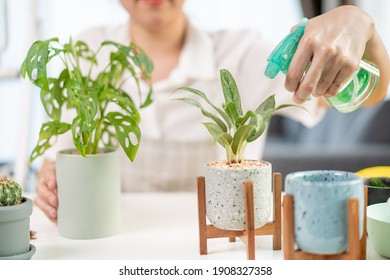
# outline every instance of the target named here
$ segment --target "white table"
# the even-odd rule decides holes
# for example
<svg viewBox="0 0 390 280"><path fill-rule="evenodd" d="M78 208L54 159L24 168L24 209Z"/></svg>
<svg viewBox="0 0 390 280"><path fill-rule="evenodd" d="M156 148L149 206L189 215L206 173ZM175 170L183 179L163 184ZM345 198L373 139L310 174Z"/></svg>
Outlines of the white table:
<svg viewBox="0 0 390 280"><path fill-rule="evenodd" d="M58 233L57 226L49 221L41 211L35 207L31 219L31 230L36 231L36 240L31 241L37 248L36 252L32 259L37 260L41 259L46 260L80 260L84 259L95 260L101 259L108 260L134 259L139 260L197 260L225 260L242 260L246 258L246 247L239 239L234 243L229 243L227 238L221 238L208 240L208 255L199 255L197 200L195 193L123 193L122 200L123 228L121 233L111 237L88 240L75 240L61 237ZM283 259L283 251L272 251L272 238L268 236L256 236L256 259L275 260ZM381 259L381 257L372 250L368 239L367 259Z"/></svg>

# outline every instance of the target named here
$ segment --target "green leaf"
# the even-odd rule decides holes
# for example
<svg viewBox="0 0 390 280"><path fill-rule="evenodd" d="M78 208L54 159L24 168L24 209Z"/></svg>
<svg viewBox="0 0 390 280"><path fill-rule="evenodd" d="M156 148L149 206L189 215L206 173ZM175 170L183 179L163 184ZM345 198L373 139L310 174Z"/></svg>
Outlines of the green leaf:
<svg viewBox="0 0 390 280"><path fill-rule="evenodd" d="M267 117L265 118L261 115L260 114L256 114L256 116L250 120L249 124L252 126L252 129L247 138L247 142L252 142L254 141L261 136L264 132L271 119L271 116L273 115L267 115Z"/></svg>
<svg viewBox="0 0 390 280"><path fill-rule="evenodd" d="M108 69L108 74L109 82L113 87L117 87L118 83L122 82L121 80L124 74L125 70L128 70L133 78L137 86L138 93L141 100L141 91L139 81L139 76L134 66L131 62L132 50L131 46L125 46L121 44L111 41L104 41L100 46L114 46L117 50L111 52L110 57L110 61Z"/></svg>
<svg viewBox="0 0 390 280"><path fill-rule="evenodd" d="M252 126L248 125L243 125L238 129L234 135L232 143L232 150L235 155L239 154L237 152L241 150L241 146L244 145L247 138L252 128Z"/></svg>
<svg viewBox="0 0 390 280"><path fill-rule="evenodd" d="M237 111L234 103L232 102L226 103L223 107L226 113L229 117L232 123L234 124L239 116L237 113Z"/></svg>
<svg viewBox="0 0 390 280"><path fill-rule="evenodd" d="M71 126L70 124L64 123L57 121L53 121L51 122L47 122L42 124L39 135L38 143L37 144L33 150L30 156L30 163L31 163L38 157L44 154L45 151L51 147L51 139L56 136L65 133L70 130Z"/></svg>
<svg viewBox="0 0 390 280"><path fill-rule="evenodd" d="M73 119L72 126L72 135L74 144L78 151L82 156L86 157L87 148L89 143L90 143L92 136L93 133L96 127L96 122L93 120L88 120L79 115Z"/></svg>
<svg viewBox="0 0 390 280"><path fill-rule="evenodd" d="M74 48L77 56L82 58L86 60L91 62L92 64L97 65L96 56L96 55L89 47L84 41L78 41L74 44Z"/></svg>
<svg viewBox="0 0 390 280"><path fill-rule="evenodd" d="M177 100L182 101L189 104L199 108L204 116L209 118L213 120L220 128L223 132L227 132L227 128L223 121L215 115L205 110L201 104L197 101L193 99L189 98L178 98L174 100Z"/></svg>
<svg viewBox="0 0 390 280"><path fill-rule="evenodd" d="M214 139L216 141L221 145L226 148L231 145L233 139L232 139L231 135L230 135L222 130L219 126L213 123L207 122L205 123L203 123L208 130Z"/></svg>
<svg viewBox="0 0 390 280"><path fill-rule="evenodd" d="M103 136L101 140L102 140L103 145L106 147L117 147L118 145L118 140L115 129L111 124L110 122L106 121L103 123L102 134Z"/></svg>
<svg viewBox="0 0 390 280"><path fill-rule="evenodd" d="M237 127L241 127L248 119L252 117L256 117L256 113L252 111L248 111L244 114L246 115L240 116L238 117L235 122L235 126Z"/></svg>
<svg viewBox="0 0 390 280"><path fill-rule="evenodd" d="M133 101L130 96L125 93L121 91L116 91L113 89L104 89L100 94L99 99L103 101L106 101L115 103L128 113L138 122L141 120L139 112Z"/></svg>
<svg viewBox="0 0 390 280"><path fill-rule="evenodd" d="M49 91L49 86L47 78L47 65L50 60L55 56L62 52L60 49L52 48L50 44L53 42L58 42L58 38L54 38L44 41L38 41L34 42L28 52L27 56L23 62L21 69L21 73L24 78L27 76L31 80L33 84L40 88L44 90Z"/></svg>
<svg viewBox="0 0 390 280"><path fill-rule="evenodd" d="M218 112L225 121L226 124L228 128L229 131L233 124L230 119L228 115L222 110L213 104L207 97L204 93L196 89L185 87L180 87L173 92L175 92L179 90L181 90L189 92L194 94L200 97L215 110Z"/></svg>
<svg viewBox="0 0 390 280"><path fill-rule="evenodd" d="M77 115L83 118L83 123L90 124L94 119L98 111L100 102L99 101L98 92L94 90L90 89L90 92L83 92L83 83L73 79L68 79L65 84L67 91L67 96L69 107L77 109Z"/></svg>
<svg viewBox="0 0 390 280"><path fill-rule="evenodd" d="M369 183L370 181L370 186L373 186L385 188L390 188L390 186L388 185L380 179L378 178L370 178Z"/></svg>
<svg viewBox="0 0 390 280"><path fill-rule="evenodd" d="M137 152L140 144L141 136L141 132L138 125L137 121L133 118L122 114L117 112L111 112L107 114L106 118L115 128L116 133L120 144L123 149L130 160L134 161Z"/></svg>
<svg viewBox="0 0 390 280"><path fill-rule="evenodd" d="M237 113L233 113L237 115L242 115L241 101L238 89L235 81L233 77L229 71L225 69L221 69L220 72L220 76L223 92L225 99L225 103L228 104L232 102L234 104L234 108L236 112Z"/></svg>
<svg viewBox="0 0 390 280"><path fill-rule="evenodd" d="M151 79L151 74L153 70L154 67L152 62L143 50L135 44L131 42L131 46L132 52L135 55L131 56L131 58L134 63L141 69L144 77L149 80Z"/></svg>
<svg viewBox="0 0 390 280"><path fill-rule="evenodd" d="M61 117L62 108L65 98L63 93L65 82L69 77L68 71L64 70L60 74L58 79L52 78L48 78L48 86L52 90L48 91L41 89L40 93L41 101L48 116L54 120L60 121Z"/></svg>
<svg viewBox="0 0 390 280"><path fill-rule="evenodd" d="M145 53L142 49L132 42L129 47L116 42L110 41L104 41L101 46L110 45L117 47L117 52L113 54L113 58L121 62L127 68L134 68L127 59L128 58L142 71L142 75L147 79L151 79L151 74L153 70L153 64L149 57ZM126 63L124 58L126 58Z"/></svg>
<svg viewBox="0 0 390 280"><path fill-rule="evenodd" d="M150 105L153 101L152 96L153 91L151 85L145 100L143 102L139 81L140 78L142 77L148 80L152 79L151 78L151 74L153 70L153 64L149 57L145 54L143 50L133 43L130 44L130 46L125 46L121 44L115 42L109 41L103 41L102 46L110 45L116 47L117 51L111 53L110 58L109 78L108 80L113 87L118 88L117 84L120 82L124 82L121 79L124 75L125 70L128 70L133 78L137 86L138 94L141 101L140 108L144 108ZM140 77L136 70L134 66L141 70L141 77Z"/></svg>
<svg viewBox="0 0 390 280"><path fill-rule="evenodd" d="M311 112L309 111L304 107L299 105L291 104L283 104L278 106L273 110L275 111L289 107L297 107L302 109L309 113Z"/></svg>
<svg viewBox="0 0 390 280"><path fill-rule="evenodd" d="M266 116L270 111L273 112L275 108L275 95L271 95L265 100L261 103L255 111L257 114L261 114L262 116Z"/></svg>
<svg viewBox="0 0 390 280"><path fill-rule="evenodd" d="M145 108L150 105L153 101L153 89L151 85L150 88L146 98L142 104L141 103L140 108Z"/></svg>

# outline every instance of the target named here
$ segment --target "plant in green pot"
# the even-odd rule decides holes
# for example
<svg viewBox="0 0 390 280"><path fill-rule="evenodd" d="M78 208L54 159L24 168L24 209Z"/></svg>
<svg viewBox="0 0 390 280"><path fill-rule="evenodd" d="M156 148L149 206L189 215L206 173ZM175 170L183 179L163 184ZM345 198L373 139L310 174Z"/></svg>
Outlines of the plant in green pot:
<svg viewBox="0 0 390 280"><path fill-rule="evenodd" d="M35 247L30 242L30 219L33 209L31 199L23 197L22 188L18 183L11 179L3 176L0 180L0 260L11 259L15 260L30 259L35 252Z"/></svg>
<svg viewBox="0 0 390 280"><path fill-rule="evenodd" d="M235 80L229 71L222 69L220 73L221 82L225 103L220 106L214 105L205 93L193 88L183 87L178 89L195 95L197 99L185 97L176 99L187 103L199 108L204 117L211 120L203 123L215 141L225 149L227 159L223 161L218 161L207 163L205 173L206 209L207 216L213 226L228 230L245 230L245 218L243 182L248 181L253 181L254 194L255 228L259 228L268 222L271 213L272 189L272 168L269 162L257 160L248 160L244 158L244 152L247 145L257 139L262 135L270 121L273 114L277 110L296 105L286 104L276 106L273 94L265 100L255 109L244 112L242 108L240 95ZM210 106L215 112L206 109L204 105Z"/></svg>
<svg viewBox="0 0 390 280"><path fill-rule="evenodd" d="M148 106L152 101L152 87L144 97L139 84L141 78L150 79L153 65L150 59L139 47L132 43L127 46L111 41L104 41L96 51L92 50L84 41L73 42L71 38L67 44L61 44L56 37L45 41L37 41L31 46L21 68L21 73L40 89L41 100L45 110L51 120L42 124L37 145L31 153L30 163L43 154L55 141L56 137L69 131L72 135L74 148L57 152L56 165L57 189L59 202L58 209L58 224L60 235L71 238L98 238L112 235L120 232L120 176L118 152L117 148L119 144L130 160L134 161L141 138L139 109ZM48 77L48 64L55 60L62 64L63 68L57 75ZM136 83L138 92L134 93L139 101L135 103L133 93L124 91L123 84L129 80ZM74 115L71 122L62 121L63 110L72 110ZM107 52L101 52L105 48Z"/></svg>

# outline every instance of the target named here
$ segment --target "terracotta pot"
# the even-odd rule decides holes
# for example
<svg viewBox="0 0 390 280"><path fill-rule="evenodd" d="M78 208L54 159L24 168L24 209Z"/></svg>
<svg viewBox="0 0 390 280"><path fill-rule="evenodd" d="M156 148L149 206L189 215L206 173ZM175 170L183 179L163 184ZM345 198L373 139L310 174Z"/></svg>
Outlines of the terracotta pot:
<svg viewBox="0 0 390 280"><path fill-rule="evenodd" d="M246 181L252 181L254 189L254 210L255 228L258 228L267 223L270 217L272 204L272 167L269 162L261 161L246 161L252 166L234 167L229 167L221 162L208 163L206 167L205 178L206 204L206 214L212 225L219 228L229 230L241 230L245 229L245 203L243 183Z"/></svg>

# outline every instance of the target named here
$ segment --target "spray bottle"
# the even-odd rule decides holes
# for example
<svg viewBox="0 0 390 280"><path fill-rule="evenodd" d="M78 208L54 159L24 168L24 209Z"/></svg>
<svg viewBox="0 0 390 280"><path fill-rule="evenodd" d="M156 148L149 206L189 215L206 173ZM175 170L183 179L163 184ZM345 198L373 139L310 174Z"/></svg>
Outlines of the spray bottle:
<svg viewBox="0 0 390 280"><path fill-rule="evenodd" d="M361 59L359 68L345 84L342 87L337 95L326 99L331 106L339 112L346 113L354 111L360 107L368 98L376 86L379 79L379 69L374 65L367 62ZM299 23L295 30L288 34L278 45L273 51L268 58L268 64L265 71L265 75L272 80L280 71L286 75L289 66L298 46L299 42L303 35L305 27L308 21L308 18L303 18Z"/></svg>

